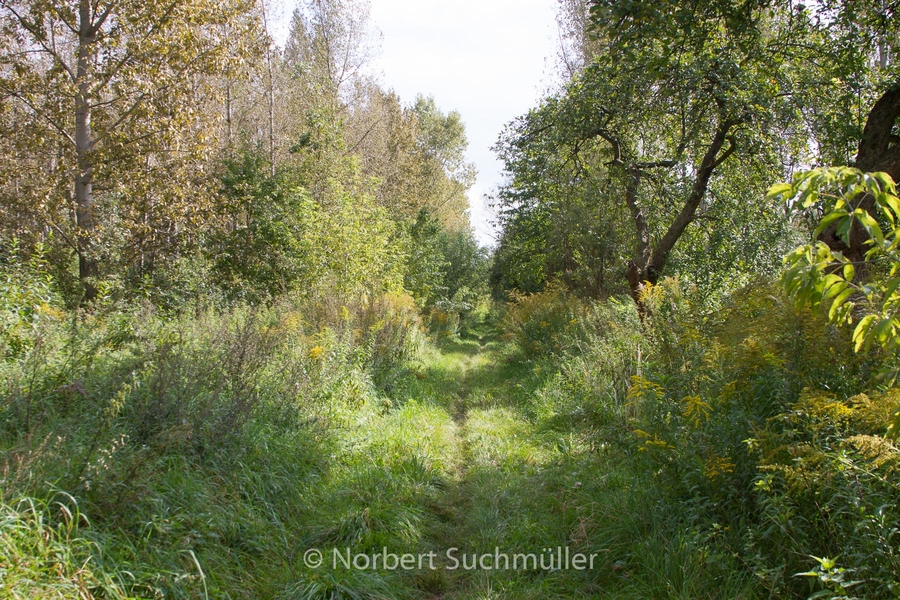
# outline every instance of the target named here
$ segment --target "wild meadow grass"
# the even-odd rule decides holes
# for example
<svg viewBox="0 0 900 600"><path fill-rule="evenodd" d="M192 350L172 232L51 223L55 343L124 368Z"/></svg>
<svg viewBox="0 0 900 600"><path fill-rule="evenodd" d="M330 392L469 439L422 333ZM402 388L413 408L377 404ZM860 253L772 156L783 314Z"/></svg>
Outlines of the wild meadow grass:
<svg viewBox="0 0 900 600"><path fill-rule="evenodd" d="M656 585L688 593L678 559L668 560L667 535L648 506L654 500L649 484L623 456L598 440L597 398L572 397L565 378L549 363L526 359L494 336L448 340L423 348L392 380L389 395L375 386L359 354L336 332L282 335L288 317L235 315L229 324L201 319L172 328L153 322L130 324L125 342L110 342L122 332L88 332L86 343L108 348L70 372L49 360L34 378L50 396L38 410L8 402L5 417L38 419L27 436L3 438L4 597L465 598L638 597ZM449 571L444 552L453 547L461 553L538 552L558 545L597 556L594 571ZM333 568L330 551L351 552L438 553L437 568L403 571ZM325 565L311 569L303 560L311 547L325 552ZM18 402L36 403L34 390L20 387Z"/></svg>
<svg viewBox="0 0 900 600"><path fill-rule="evenodd" d="M833 393L802 392L796 405L771 395L795 393L788 357L797 338L764 333L785 325L751 320L744 330L727 321L721 334L744 341L697 356L696 333L681 321L647 336L624 303L589 306L567 321L573 328L567 350L552 344L528 349L483 324L465 337L443 335L426 343L403 307L385 302L374 315L330 308L320 323L296 306L193 315L172 321L144 312L75 323L47 320L31 349L5 361L0 450L0 598L27 598L532 599L559 598L723 598L804 597L822 589L838 568L800 580L793 575L811 563L783 524L790 518L811 548L854 526L858 536L843 546L869 558L867 588L881 593L890 583L893 508L871 504L891 497L896 450L876 434L898 399L891 394L840 401ZM448 554L541 553L559 547L592 557L593 569L452 569ZM344 557L435 553L434 569L347 568L333 553ZM799 512L809 488L829 499L817 518ZM766 428L747 431L746 419L777 404L790 411L759 422ZM756 436L759 454L741 457L728 444ZM677 346L679 366L645 356ZM782 453L810 453L820 462L785 464ZM690 361L707 366L701 388ZM820 353L827 357L841 350L837 339ZM307 560L312 549L323 551L322 565ZM763 473L742 486L743 471ZM864 516L854 520L846 510L852 503ZM528 310L544 314L534 298Z"/></svg>

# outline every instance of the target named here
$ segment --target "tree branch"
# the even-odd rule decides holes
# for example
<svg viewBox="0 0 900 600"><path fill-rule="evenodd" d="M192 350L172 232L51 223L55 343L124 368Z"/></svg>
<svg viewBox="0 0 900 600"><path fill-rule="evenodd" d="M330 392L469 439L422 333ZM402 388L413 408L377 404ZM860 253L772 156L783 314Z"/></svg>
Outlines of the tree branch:
<svg viewBox="0 0 900 600"><path fill-rule="evenodd" d="M150 91L144 92L139 95L128 109L125 110L120 116L111 126L107 127L105 132L94 140L95 144L106 138L125 122L136 109L146 100L148 96L160 94L168 89L177 83L190 66L199 61L209 53L206 52L199 55L182 67L183 68L173 75L169 82Z"/></svg>
<svg viewBox="0 0 900 600"><path fill-rule="evenodd" d="M90 29L90 35L95 36L100 30L114 9L118 6L118 2L114 1L109 4L106 9L96 20L92 25ZM97 7L93 10L96 11Z"/></svg>
<svg viewBox="0 0 900 600"><path fill-rule="evenodd" d="M55 50L47 45L45 33L32 25L12 7L7 4L6 8L16 19L24 29L30 33L32 37L43 49L47 53L58 63L69 76L74 84L77 79L75 74L69 66Z"/></svg>
<svg viewBox="0 0 900 600"><path fill-rule="evenodd" d="M53 119L44 113L33 104L25 97L16 91L3 85L2 79L0 79L0 90L4 91L6 94L19 100L34 112L34 114L48 123L69 142L74 146L76 145L74 138L58 123Z"/></svg>
<svg viewBox="0 0 900 600"><path fill-rule="evenodd" d="M702 159L691 191L682 208L654 250L648 265L648 275L655 276L660 273L676 243L687 227L693 220L697 209L705 194L710 180L716 168L736 151L736 147L733 137L729 135L730 129L739 123L727 119L720 122L715 134ZM720 154L722 147L728 140L730 144L728 148Z"/></svg>

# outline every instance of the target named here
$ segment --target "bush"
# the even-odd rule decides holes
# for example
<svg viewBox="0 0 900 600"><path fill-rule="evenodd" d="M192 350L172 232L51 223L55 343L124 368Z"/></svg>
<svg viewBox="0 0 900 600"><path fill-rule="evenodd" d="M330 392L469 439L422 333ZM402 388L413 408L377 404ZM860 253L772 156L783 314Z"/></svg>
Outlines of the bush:
<svg viewBox="0 0 900 600"><path fill-rule="evenodd" d="M511 301L500 324L500 329L504 339L511 341L528 357L557 354L569 347L579 331L578 323L585 315L585 303L568 294L564 285L557 282L548 285L544 291L532 294L511 293Z"/></svg>
<svg viewBox="0 0 900 600"><path fill-rule="evenodd" d="M283 294L303 294L322 286L345 296L401 290L405 257L397 237L398 226L362 186L344 185L332 180L325 181L325 193L317 199L304 187L293 181L288 173L270 175L264 158L259 153L247 152L240 159L226 164L221 193L224 205L222 229L207 240L205 251L212 263L211 275L228 299L257 303L271 300Z"/></svg>
<svg viewBox="0 0 900 600"><path fill-rule="evenodd" d="M900 449L883 436L900 405L900 391L894 390L869 396L861 394L842 400L830 392L806 390L790 409L772 418L751 442L759 471L754 487L760 508L761 526L754 534L754 545L765 550L765 558L770 568L781 563L786 574L808 570L811 565L809 555L835 558L848 573L848 580L859 581L849 593L869 598L891 598L900 588L900 557L896 550L900 541L900 493L895 482L900 468ZM800 593L807 587L803 581L792 581L790 585Z"/></svg>
<svg viewBox="0 0 900 600"><path fill-rule="evenodd" d="M0 356L11 358L21 356L36 345L42 321L58 319L64 316L61 299L55 288L50 266L45 259L43 245L37 245L28 255L20 248L16 239L4 243L0 242L0 264L4 268L0 278Z"/></svg>
<svg viewBox="0 0 900 600"><path fill-rule="evenodd" d="M863 395L879 371L879 361L855 354L850 334L829 324L824 317L794 305L777 288L759 286L739 292L719 310L700 316L671 281L648 290L650 359L629 390L631 445L669 497L698 529L723 532L732 552L742 555L770 595L802 597L816 591L810 587L829 577L793 577L816 566L811 556L839 558L850 579L862 581L851 592L866 597L891 597L896 587L897 564L892 547L900 530L900 514L892 509L898 500L896 486L889 482L897 452L883 436L898 401L895 393Z"/></svg>

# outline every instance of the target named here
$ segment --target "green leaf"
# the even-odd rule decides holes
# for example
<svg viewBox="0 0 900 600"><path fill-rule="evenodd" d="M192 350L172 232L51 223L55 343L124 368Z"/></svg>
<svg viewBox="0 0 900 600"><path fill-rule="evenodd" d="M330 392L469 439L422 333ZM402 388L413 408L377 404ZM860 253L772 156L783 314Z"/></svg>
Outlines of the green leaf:
<svg viewBox="0 0 900 600"><path fill-rule="evenodd" d="M817 202L819 194L815 191L809 190L805 190L801 196L801 200L803 208L808 208Z"/></svg>
<svg viewBox="0 0 900 600"><path fill-rule="evenodd" d="M862 209L857 209L853 211L853 216L858 219L871 238L874 238L879 245L882 245L884 241L884 236L881 228L875 220L869 213Z"/></svg>
<svg viewBox="0 0 900 600"><path fill-rule="evenodd" d="M853 281L855 277L855 269L852 263L846 263L843 268L843 276L845 280L849 281Z"/></svg>
<svg viewBox="0 0 900 600"><path fill-rule="evenodd" d="M884 212L887 214L889 213L893 215L890 219L893 224L896 220L896 218L900 218L900 198L890 194L884 194L882 197L882 203L887 210Z"/></svg>
<svg viewBox="0 0 900 600"><path fill-rule="evenodd" d="M877 319L877 315L867 315L862 318L855 328L852 339L855 345L854 352L859 352L867 342L869 331L873 323Z"/></svg>
<svg viewBox="0 0 900 600"><path fill-rule="evenodd" d="M840 239L842 239L849 247L849 233L852 225L853 219L846 219L838 222L836 233Z"/></svg>
<svg viewBox="0 0 900 600"><path fill-rule="evenodd" d="M838 319L839 311L852 293L856 290L851 287L840 292L835 298L829 310L829 319L834 322L844 319Z"/></svg>
<svg viewBox="0 0 900 600"><path fill-rule="evenodd" d="M885 318L878 322L872 333L881 346L886 347L890 342L897 325L897 321L892 318Z"/></svg>
<svg viewBox="0 0 900 600"><path fill-rule="evenodd" d="M892 297L900 285L900 278L892 278L885 287L882 295L883 303L887 303L892 301L894 299Z"/></svg>
<svg viewBox="0 0 900 600"><path fill-rule="evenodd" d="M768 199L776 198L781 196L788 195L788 194L793 195L794 189L792 185L787 183L779 183L771 186L768 191L766 197Z"/></svg>
<svg viewBox="0 0 900 600"><path fill-rule="evenodd" d="M815 230L814 235L816 238L823 232L834 222L840 219L845 219L849 217L849 213L844 210L833 210L824 216Z"/></svg>

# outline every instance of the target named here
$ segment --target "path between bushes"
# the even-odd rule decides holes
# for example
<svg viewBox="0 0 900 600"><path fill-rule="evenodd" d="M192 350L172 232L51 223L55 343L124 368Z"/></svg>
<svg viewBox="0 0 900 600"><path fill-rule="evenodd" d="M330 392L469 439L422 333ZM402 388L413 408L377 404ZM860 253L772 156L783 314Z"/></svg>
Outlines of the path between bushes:
<svg viewBox="0 0 900 600"><path fill-rule="evenodd" d="M585 572L545 569L522 569L519 563L507 565L518 554L530 554L547 566L561 556L555 549L581 544L585 525L567 503L568 491L582 487L564 454L573 449L574 439L541 423L534 386L539 366L507 358L503 344L493 340L445 341L419 376L434 384L434 398L452 418L453 457L448 461L442 493L427 509L435 523L427 533L427 545L436 551L438 568L419 573L418 586L432 599L467 599L577 597L574 592L588 589ZM559 592L568 587L573 593L549 596L550 589Z"/></svg>

